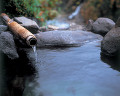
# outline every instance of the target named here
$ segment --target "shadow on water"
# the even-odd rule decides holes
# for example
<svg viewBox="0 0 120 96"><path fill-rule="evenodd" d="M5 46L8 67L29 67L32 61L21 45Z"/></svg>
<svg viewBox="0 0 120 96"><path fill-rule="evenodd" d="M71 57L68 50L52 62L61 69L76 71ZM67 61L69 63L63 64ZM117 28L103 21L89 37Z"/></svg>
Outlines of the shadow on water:
<svg viewBox="0 0 120 96"><path fill-rule="evenodd" d="M4 58L4 73L5 71L4 82L5 86L4 86L6 90L7 91L5 91L3 96L23 96L23 92L25 87L25 83L28 78L29 77L33 78L35 75L36 70L35 69L31 61L27 56L25 51L24 50L20 50L22 51L18 52L20 57L18 58L20 59L13 60L9 59L6 55ZM28 79L31 80L33 79Z"/></svg>
<svg viewBox="0 0 120 96"><path fill-rule="evenodd" d="M112 56L112 57L104 55L101 51L101 59L103 62L108 64L108 66L109 64L111 68L120 72L120 56Z"/></svg>

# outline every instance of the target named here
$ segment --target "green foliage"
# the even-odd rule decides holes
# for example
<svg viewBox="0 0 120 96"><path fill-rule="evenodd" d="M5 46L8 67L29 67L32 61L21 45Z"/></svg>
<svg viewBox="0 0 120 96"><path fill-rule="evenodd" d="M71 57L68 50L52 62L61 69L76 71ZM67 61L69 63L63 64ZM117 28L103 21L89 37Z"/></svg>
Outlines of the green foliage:
<svg viewBox="0 0 120 96"><path fill-rule="evenodd" d="M61 0L8 0L8 1L6 0L6 2L9 2L4 4L6 4L5 7L6 10L5 11L12 16L27 16L34 17L41 21L43 25L45 21L49 19L53 19L57 14L58 6L61 2ZM12 11L12 12L10 11L11 9Z"/></svg>
<svg viewBox="0 0 120 96"><path fill-rule="evenodd" d="M115 22L117 20L120 15L120 0L87 0L84 4L81 10L81 13L87 22L90 18L91 19L95 20L99 17L105 17L113 19Z"/></svg>

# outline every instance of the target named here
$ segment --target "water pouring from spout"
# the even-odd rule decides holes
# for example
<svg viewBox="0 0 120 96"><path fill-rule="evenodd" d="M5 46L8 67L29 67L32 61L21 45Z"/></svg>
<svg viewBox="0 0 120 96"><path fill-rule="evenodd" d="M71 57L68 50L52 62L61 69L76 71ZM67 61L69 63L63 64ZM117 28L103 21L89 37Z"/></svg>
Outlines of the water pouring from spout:
<svg viewBox="0 0 120 96"><path fill-rule="evenodd" d="M38 58L37 60L37 55L36 46L32 46L33 51L35 56L35 60L37 64Z"/></svg>

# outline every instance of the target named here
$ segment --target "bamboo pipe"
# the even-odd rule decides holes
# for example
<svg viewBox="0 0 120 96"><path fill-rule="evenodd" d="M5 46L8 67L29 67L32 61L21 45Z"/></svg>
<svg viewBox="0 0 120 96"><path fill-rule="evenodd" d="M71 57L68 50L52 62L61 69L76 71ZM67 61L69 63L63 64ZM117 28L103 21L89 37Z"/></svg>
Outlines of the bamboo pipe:
<svg viewBox="0 0 120 96"><path fill-rule="evenodd" d="M1 16L10 29L13 33L21 38L26 41L27 45L31 46L35 46L37 42L37 40L35 36L29 31L16 22L11 19L4 13L2 13Z"/></svg>

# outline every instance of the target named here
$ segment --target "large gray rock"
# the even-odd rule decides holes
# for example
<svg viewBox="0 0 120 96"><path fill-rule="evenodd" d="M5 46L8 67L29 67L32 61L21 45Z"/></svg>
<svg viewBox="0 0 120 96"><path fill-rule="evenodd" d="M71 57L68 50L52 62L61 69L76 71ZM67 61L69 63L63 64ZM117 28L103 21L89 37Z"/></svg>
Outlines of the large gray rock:
<svg viewBox="0 0 120 96"><path fill-rule="evenodd" d="M14 17L14 19L13 20L17 22L27 29L31 32L35 34L36 33L38 33L39 27L36 22L32 20L25 17Z"/></svg>
<svg viewBox="0 0 120 96"><path fill-rule="evenodd" d="M110 30L105 36L102 41L101 46L101 48L102 52L106 54L107 55L116 55L118 52L120 48L120 17L115 25L115 27Z"/></svg>
<svg viewBox="0 0 120 96"><path fill-rule="evenodd" d="M95 32L93 33L99 34L103 36L107 34L114 26L115 24L113 20L106 18L99 18L94 22L93 20L89 20L87 25L85 29L85 30Z"/></svg>
<svg viewBox="0 0 120 96"><path fill-rule="evenodd" d="M106 18L99 18L93 23L92 27L93 26L92 28L93 32L99 34L104 35L108 33L114 26L115 24L113 20Z"/></svg>
<svg viewBox="0 0 120 96"><path fill-rule="evenodd" d="M0 33L6 31L8 28L8 26L4 25L0 25Z"/></svg>
<svg viewBox="0 0 120 96"><path fill-rule="evenodd" d="M79 46L87 42L89 42L95 40L102 39L102 35L101 37L100 35L89 32L79 30L77 31L53 31L45 32L41 32L37 34L36 35L38 43L37 41L37 47L41 47L54 46Z"/></svg>
<svg viewBox="0 0 120 96"><path fill-rule="evenodd" d="M102 52L106 54L107 55L115 55L119 49L120 47L120 27L115 28L115 27L109 31L105 36L102 41L101 46L101 48Z"/></svg>
<svg viewBox="0 0 120 96"><path fill-rule="evenodd" d="M9 58L14 59L18 58L19 56L16 50L16 48L15 43L13 39L13 35L12 35L8 32L2 32L0 35L0 51L1 51L9 57Z"/></svg>

